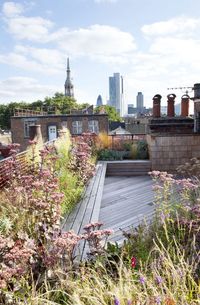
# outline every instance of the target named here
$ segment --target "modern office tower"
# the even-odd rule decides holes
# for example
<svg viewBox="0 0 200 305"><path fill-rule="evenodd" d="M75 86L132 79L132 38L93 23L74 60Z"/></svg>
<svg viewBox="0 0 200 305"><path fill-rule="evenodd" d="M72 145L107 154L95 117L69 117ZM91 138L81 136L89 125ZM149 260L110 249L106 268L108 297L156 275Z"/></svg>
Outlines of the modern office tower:
<svg viewBox="0 0 200 305"><path fill-rule="evenodd" d="M138 92L136 99L137 111L138 113L142 113L144 109L144 97L142 93L143 92Z"/></svg>
<svg viewBox="0 0 200 305"><path fill-rule="evenodd" d="M96 106L99 107L97 106L102 106L103 104L102 96L100 94L97 99Z"/></svg>
<svg viewBox="0 0 200 305"><path fill-rule="evenodd" d="M121 117L123 114L123 77L119 75L121 74L119 73L114 73L113 76L109 77L109 99L108 104L111 106L115 107L119 113Z"/></svg>
<svg viewBox="0 0 200 305"><path fill-rule="evenodd" d="M134 112L134 105L132 104L128 104L128 114L133 114Z"/></svg>
<svg viewBox="0 0 200 305"><path fill-rule="evenodd" d="M69 58L67 58L67 76L64 87L65 87L65 96L74 97L74 87L72 83L71 76L71 72L69 64Z"/></svg>

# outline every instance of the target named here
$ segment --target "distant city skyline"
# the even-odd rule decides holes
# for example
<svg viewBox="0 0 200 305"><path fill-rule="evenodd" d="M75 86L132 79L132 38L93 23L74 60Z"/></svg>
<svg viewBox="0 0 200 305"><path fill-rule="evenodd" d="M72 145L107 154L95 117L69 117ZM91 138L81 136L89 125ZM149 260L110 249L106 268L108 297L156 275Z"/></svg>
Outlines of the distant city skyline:
<svg viewBox="0 0 200 305"><path fill-rule="evenodd" d="M142 92L138 92L136 99L136 104L138 111L138 112L142 112L144 108L144 96Z"/></svg>
<svg viewBox="0 0 200 305"><path fill-rule="evenodd" d="M69 56L75 91L75 97L79 103L87 102L95 105L98 94L101 94L104 104L109 95L108 77L116 71L123 75L124 85L124 97L125 105L133 103L138 91L144 93L146 107L152 106L152 97L159 92L163 97L162 101L166 106L167 87L192 86L200 81L199 71L200 67L199 55L200 47L199 33L200 27L200 0L181 0L174 1L150 0L77 0L41 1L37 0L29 1L23 0L9 1L1 0L0 5L0 99L0 103L15 101L33 101L51 96L56 92L63 92L63 83L66 78L66 61ZM175 91L178 103L183 92Z"/></svg>
<svg viewBox="0 0 200 305"><path fill-rule="evenodd" d="M119 73L117 72L113 73L113 76L109 76L109 98L107 102L108 104L109 105L114 107L120 115L121 116L123 116L124 112L124 107L123 103L124 101L123 96L124 92L123 85L123 76Z"/></svg>

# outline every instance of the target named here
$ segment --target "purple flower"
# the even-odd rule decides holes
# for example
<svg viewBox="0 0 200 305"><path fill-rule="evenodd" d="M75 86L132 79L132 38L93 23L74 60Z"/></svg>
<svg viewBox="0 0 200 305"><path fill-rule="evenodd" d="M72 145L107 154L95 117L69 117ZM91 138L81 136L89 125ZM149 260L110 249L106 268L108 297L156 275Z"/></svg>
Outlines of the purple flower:
<svg viewBox="0 0 200 305"><path fill-rule="evenodd" d="M145 283L145 278L142 276L140 276L139 280L142 285L146 284Z"/></svg>
<svg viewBox="0 0 200 305"><path fill-rule="evenodd" d="M160 285L163 281L162 277L158 276L157 275L155 279L158 285Z"/></svg>
<svg viewBox="0 0 200 305"><path fill-rule="evenodd" d="M155 300L156 304L161 304L161 297L160 296L156 296Z"/></svg>
<svg viewBox="0 0 200 305"><path fill-rule="evenodd" d="M114 305L120 305L120 301L115 297L114 300Z"/></svg>
<svg viewBox="0 0 200 305"><path fill-rule="evenodd" d="M130 300L128 300L127 303L127 305L132 305L132 301Z"/></svg>

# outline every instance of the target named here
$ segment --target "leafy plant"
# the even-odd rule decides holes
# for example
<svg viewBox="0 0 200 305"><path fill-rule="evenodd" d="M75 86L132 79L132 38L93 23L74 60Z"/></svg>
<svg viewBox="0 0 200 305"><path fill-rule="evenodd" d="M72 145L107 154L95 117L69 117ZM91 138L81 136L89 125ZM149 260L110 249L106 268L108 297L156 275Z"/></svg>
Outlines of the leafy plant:
<svg viewBox="0 0 200 305"><path fill-rule="evenodd" d="M126 152L117 151L108 149L103 149L98 151L98 159L101 160L106 161L123 160L124 156L125 158Z"/></svg>
<svg viewBox="0 0 200 305"><path fill-rule="evenodd" d="M148 145L146 141L142 140L138 142L137 147L137 159L148 159Z"/></svg>

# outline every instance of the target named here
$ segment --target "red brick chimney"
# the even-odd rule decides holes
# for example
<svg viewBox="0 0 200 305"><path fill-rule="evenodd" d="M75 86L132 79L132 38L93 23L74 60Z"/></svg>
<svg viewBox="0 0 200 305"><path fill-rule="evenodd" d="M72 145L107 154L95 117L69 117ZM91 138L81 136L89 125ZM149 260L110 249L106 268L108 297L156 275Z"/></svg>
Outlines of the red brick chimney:
<svg viewBox="0 0 200 305"><path fill-rule="evenodd" d="M38 142L36 143L42 142L41 126L42 125L33 125L29 126L29 136L30 140L34 140Z"/></svg>
<svg viewBox="0 0 200 305"><path fill-rule="evenodd" d="M162 96L158 94L156 94L153 98L153 117L155 118L159 118L161 116L161 112L160 110L161 106L160 105Z"/></svg>
<svg viewBox="0 0 200 305"><path fill-rule="evenodd" d="M186 117L189 115L189 102L190 98L189 95L186 94L182 96L181 101L181 116Z"/></svg>
<svg viewBox="0 0 200 305"><path fill-rule="evenodd" d="M168 95L167 96L168 100L167 101L168 105L167 106L167 116L170 117L174 117L175 115L174 106L176 95L174 94L170 94Z"/></svg>

